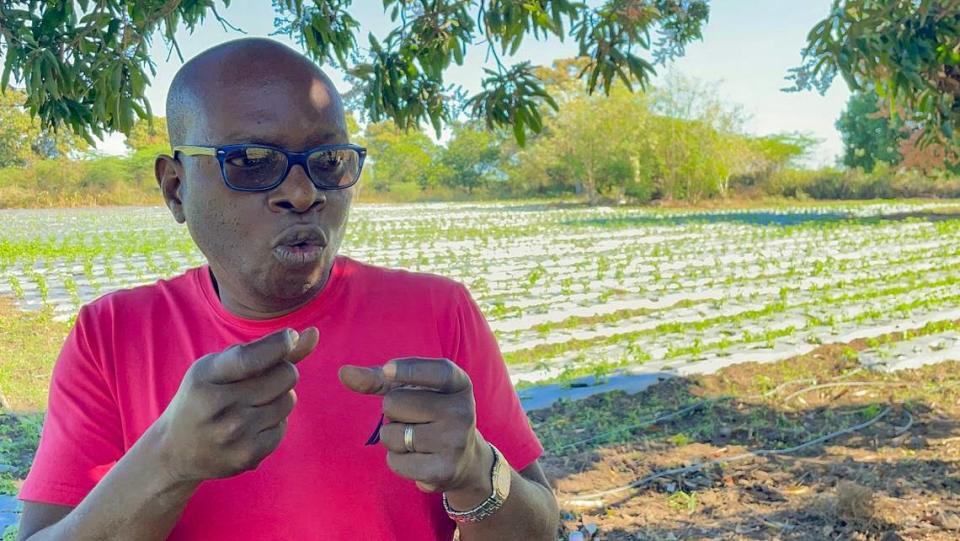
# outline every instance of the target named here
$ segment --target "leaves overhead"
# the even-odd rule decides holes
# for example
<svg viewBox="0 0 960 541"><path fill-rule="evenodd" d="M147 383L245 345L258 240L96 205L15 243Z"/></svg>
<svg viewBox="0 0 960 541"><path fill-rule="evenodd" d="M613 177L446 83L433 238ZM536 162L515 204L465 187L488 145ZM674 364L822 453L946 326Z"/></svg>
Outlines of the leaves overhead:
<svg viewBox="0 0 960 541"><path fill-rule="evenodd" d="M960 0L834 0L830 14L814 26L808 35L801 66L793 69L787 79L792 81L793 86L784 90L816 89L824 94L839 73L854 92L875 92L885 99L891 117L911 121L925 126L924 134L929 143L937 139L955 140L960 121Z"/></svg>
<svg viewBox="0 0 960 541"><path fill-rule="evenodd" d="M38 121L30 116L23 106L27 96L16 90L10 90L3 95L0 95L0 168L12 166L23 167L39 159L54 158L68 156L71 151L82 151L86 149L86 143L68 131L57 133L41 129Z"/></svg>
<svg viewBox="0 0 960 541"><path fill-rule="evenodd" d="M342 67L357 86L355 94L370 121L393 120L399 128L408 129L427 124L439 133L443 125L453 123L465 108L490 129L510 128L522 144L528 131L539 132L543 107L558 108L529 63L504 64L528 39L573 38L587 63L578 75L587 81L590 93L598 88L607 93L617 78L628 86L646 86L656 64L683 54L685 45L701 37L701 28L709 16L708 0L609 0L594 8L573 0L382 0L383 8L395 25L384 38L368 35L366 49L358 46L359 21L350 15L351 0L271 0L276 13L276 33L290 35L318 62ZM150 0L144 1L32 0L0 3L0 51L4 60L0 89L21 85L28 96L27 107L50 130L66 125L89 140L113 131L129 133L137 120L152 118L144 92L156 69L148 50L151 35L158 35L179 56L175 33L181 27L191 31L209 15L226 27L231 25L218 14L217 5L228 6L230 0ZM481 91L471 97L443 77L451 65L460 65L473 44L485 44L494 68L485 70Z"/></svg>

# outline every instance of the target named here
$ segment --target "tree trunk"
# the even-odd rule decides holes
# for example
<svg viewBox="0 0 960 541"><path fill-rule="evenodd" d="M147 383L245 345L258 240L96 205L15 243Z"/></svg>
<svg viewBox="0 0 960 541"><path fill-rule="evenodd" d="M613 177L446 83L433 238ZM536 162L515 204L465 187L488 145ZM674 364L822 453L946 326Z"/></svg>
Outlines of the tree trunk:
<svg viewBox="0 0 960 541"><path fill-rule="evenodd" d="M592 168L589 168L586 177L584 184L584 189L588 199L588 204L593 205L597 204L598 200L598 196L596 184Z"/></svg>

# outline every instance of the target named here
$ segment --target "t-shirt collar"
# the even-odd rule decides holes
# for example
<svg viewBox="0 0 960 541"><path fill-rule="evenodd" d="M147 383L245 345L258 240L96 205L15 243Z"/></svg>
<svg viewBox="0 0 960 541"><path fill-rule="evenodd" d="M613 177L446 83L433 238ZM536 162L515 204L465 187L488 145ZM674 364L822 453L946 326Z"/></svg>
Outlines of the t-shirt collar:
<svg viewBox="0 0 960 541"><path fill-rule="evenodd" d="M307 303L294 311L279 317L267 319L251 319L238 316L228 311L221 302L214 286L208 264L194 269L197 284L202 293L203 300L215 314L216 318L228 324L235 326L253 330L271 331L283 327L291 327L297 329L307 324L314 325L317 319L324 312L323 307L330 304L331 300L341 290L344 280L344 270L349 258L338 254L335 258L327 282L319 293Z"/></svg>

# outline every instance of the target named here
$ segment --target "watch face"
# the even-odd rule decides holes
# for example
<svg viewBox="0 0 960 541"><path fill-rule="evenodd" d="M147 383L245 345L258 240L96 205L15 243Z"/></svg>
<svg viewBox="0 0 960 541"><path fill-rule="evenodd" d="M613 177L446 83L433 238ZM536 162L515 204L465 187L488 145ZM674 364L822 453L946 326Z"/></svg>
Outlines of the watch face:
<svg viewBox="0 0 960 541"><path fill-rule="evenodd" d="M495 491L498 497L502 499L506 498L509 492L511 476L510 468L502 456L499 457L499 462L493 479Z"/></svg>

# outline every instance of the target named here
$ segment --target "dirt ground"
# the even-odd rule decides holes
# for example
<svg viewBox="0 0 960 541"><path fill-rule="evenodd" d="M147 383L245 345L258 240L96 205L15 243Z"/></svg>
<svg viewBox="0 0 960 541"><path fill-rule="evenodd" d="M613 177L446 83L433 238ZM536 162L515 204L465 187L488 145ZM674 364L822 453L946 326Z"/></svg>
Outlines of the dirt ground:
<svg viewBox="0 0 960 541"><path fill-rule="evenodd" d="M611 393L534 412L531 418L549 452L543 462L556 487L564 516L564 538L579 528L587 539L623 540L722 539L960 540L960 364L954 361L889 375L858 369L856 354L867 347L860 341L851 344L823 346L807 355L773 364L742 363L712 375L669 379L635 395ZM789 452L782 452L820 437L826 441ZM763 450L774 451L735 460L730 457ZM632 484L637 486L602 495L596 493ZM681 467L688 470L660 476L650 475ZM680 409L685 413L650 422Z"/></svg>

